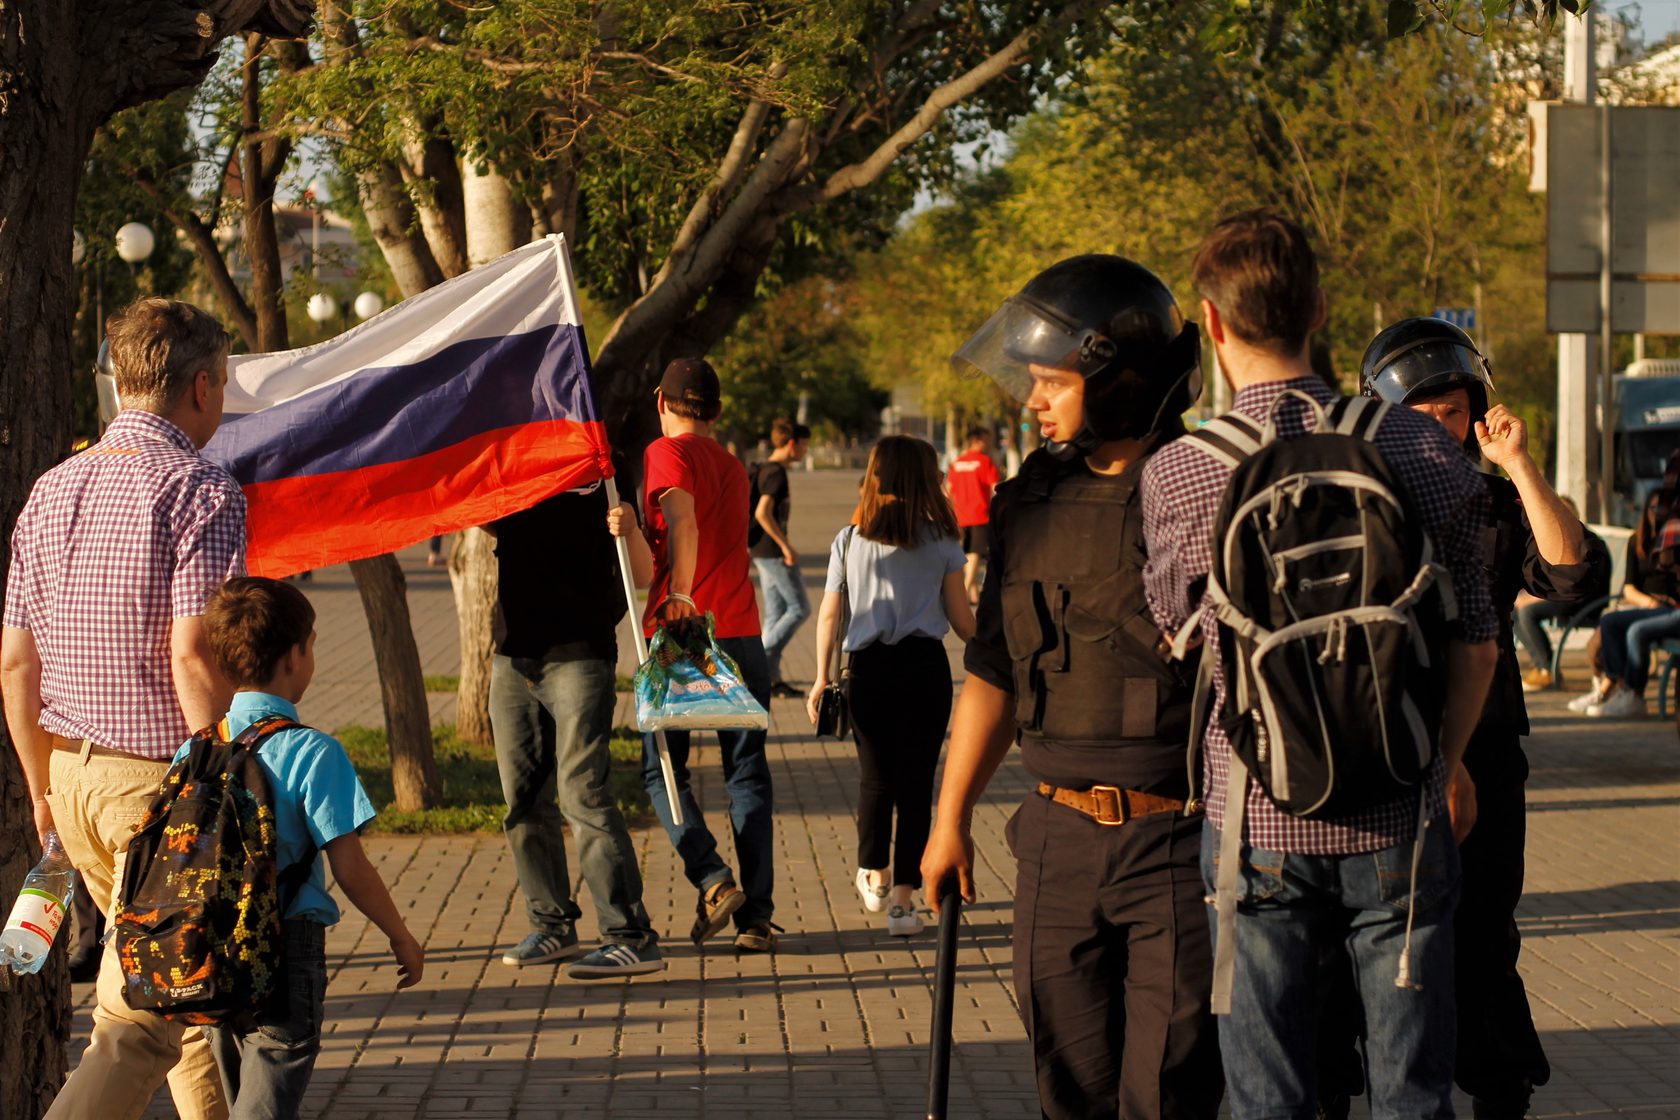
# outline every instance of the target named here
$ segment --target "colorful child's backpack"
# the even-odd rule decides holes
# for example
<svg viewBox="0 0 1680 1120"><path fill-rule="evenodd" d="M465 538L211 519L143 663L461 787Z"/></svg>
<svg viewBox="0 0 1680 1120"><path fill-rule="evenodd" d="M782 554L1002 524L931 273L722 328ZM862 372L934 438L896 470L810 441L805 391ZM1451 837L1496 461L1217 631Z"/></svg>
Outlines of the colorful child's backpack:
<svg viewBox="0 0 1680 1120"><path fill-rule="evenodd" d="M255 722L230 742L226 721L195 733L187 754L171 768L129 845L113 926L128 1006L184 1023L207 1025L237 1021L263 1011L283 992L284 908L312 871L314 852L287 869L279 869L275 807L268 777L256 758L259 745L268 735L300 725L273 715Z"/></svg>

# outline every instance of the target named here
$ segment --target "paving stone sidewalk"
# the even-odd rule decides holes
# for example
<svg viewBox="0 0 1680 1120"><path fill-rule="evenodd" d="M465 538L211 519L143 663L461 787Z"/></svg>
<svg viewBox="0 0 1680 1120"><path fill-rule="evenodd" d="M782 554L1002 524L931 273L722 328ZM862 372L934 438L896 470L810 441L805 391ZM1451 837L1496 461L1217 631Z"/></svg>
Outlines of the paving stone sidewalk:
<svg viewBox="0 0 1680 1120"><path fill-rule="evenodd" d="M304 1115L338 1120L476 1117L727 1117L731 1120L860 1120L923 1115L933 956L933 933L907 940L886 938L880 917L864 913L853 890L857 766L850 746L814 739L795 701L776 701L770 750L777 798L777 921L788 929L775 956L737 955L724 939L696 948L685 940L695 898L658 826L637 831L649 910L665 934L670 970L659 977L585 985L553 968L510 970L498 956L527 930L510 860L500 837L370 838L368 847L429 955L423 985L399 994L384 939L352 909L328 937L327 1035ZM1535 702L1523 969L1555 1075L1534 1103L1540 1117L1680 1117L1680 751L1672 722L1604 724L1570 716L1557 692ZM1014 759L1002 768L975 817L980 902L966 911L958 976L951 1115L967 1117L1036 1116L1038 1106L1010 978L1010 891L1014 873L1002 827L1028 787ZM303 717L327 728L380 719L364 621L344 569L330 569L307 586L321 613L318 682L303 704ZM848 511L855 475L795 474L795 538L815 601L828 540ZM454 673L454 616L446 579L413 550L404 559L425 671ZM707 745L694 759L699 798L721 840L728 828L715 748ZM789 676L810 679L814 627L807 626L786 658ZM92 986L78 987L77 1049L84 1045ZM433 719L452 717L452 697L433 696ZM147 1117L173 1116L166 1092L158 1093ZM596 928L585 891L583 933Z"/></svg>

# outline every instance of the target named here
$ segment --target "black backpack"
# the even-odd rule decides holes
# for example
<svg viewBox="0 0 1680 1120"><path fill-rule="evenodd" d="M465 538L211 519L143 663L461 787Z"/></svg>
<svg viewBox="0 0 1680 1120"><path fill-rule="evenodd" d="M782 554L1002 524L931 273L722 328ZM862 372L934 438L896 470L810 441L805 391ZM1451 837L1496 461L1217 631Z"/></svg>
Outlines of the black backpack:
<svg viewBox="0 0 1680 1120"><path fill-rule="evenodd" d="M281 716L259 719L230 742L225 722L195 733L187 755L171 768L129 845L113 926L128 1007L194 1025L236 1023L271 1006L283 993L284 909L312 871L315 852L285 870L279 868L273 791L256 755L261 741L275 732L300 726Z"/></svg>
<svg viewBox="0 0 1680 1120"><path fill-rule="evenodd" d="M1217 648L1204 653L1192 734L1192 766L1200 746L1215 656L1223 672L1226 695L1216 717L1241 764L1280 809L1299 818L1334 817L1420 792L1420 783L1436 753L1444 690L1446 623L1455 613L1445 568L1432 559L1432 544L1414 505L1373 442L1391 405L1367 398L1341 398L1327 409L1293 389L1279 397L1264 426L1233 412L1187 435L1187 441L1233 469L1214 524L1208 591L1218 626ZM1276 407L1291 395L1307 403L1319 420L1317 429L1291 439L1276 436ZM1174 643L1181 652L1201 621L1199 611ZM1240 799L1246 785L1234 774L1229 796Z"/></svg>

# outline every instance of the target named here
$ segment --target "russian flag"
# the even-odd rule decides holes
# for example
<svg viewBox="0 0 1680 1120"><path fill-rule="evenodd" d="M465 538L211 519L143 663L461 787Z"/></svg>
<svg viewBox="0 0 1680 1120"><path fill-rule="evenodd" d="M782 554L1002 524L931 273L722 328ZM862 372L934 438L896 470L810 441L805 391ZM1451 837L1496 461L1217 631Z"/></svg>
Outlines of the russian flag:
<svg viewBox="0 0 1680 1120"><path fill-rule="evenodd" d="M330 341L288 352L230 357L224 423L204 452L240 482L248 502L248 568L254 574L277 577L397 550L432 536L483 524L612 473L608 444L599 413L569 258L562 237L551 235L407 300Z"/></svg>

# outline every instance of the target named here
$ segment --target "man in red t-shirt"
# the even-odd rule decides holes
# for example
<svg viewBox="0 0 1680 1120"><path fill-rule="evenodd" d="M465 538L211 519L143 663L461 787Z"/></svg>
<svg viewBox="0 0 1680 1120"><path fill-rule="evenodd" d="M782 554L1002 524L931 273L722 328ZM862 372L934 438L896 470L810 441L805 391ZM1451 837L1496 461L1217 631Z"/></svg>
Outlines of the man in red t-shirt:
<svg viewBox="0 0 1680 1120"><path fill-rule="evenodd" d="M713 612L719 646L736 662L753 696L768 708L771 686L754 591L749 578L748 523L751 486L744 468L711 434L722 407L717 373L702 359L677 359L665 369L656 397L663 436L648 447L644 462L646 533L655 562L643 628L650 637L660 622L674 622ZM652 734L644 736L644 778L651 800L700 896L691 937L697 944L735 920L737 950L765 952L774 949L772 787L764 730L726 730L717 732L741 877L738 886L691 792L688 767L690 732L666 732L666 742L683 806L683 825L674 825Z"/></svg>
<svg viewBox="0 0 1680 1120"><path fill-rule="evenodd" d="M974 426L967 431L967 450L950 464L948 473L950 490L962 538L962 547L966 558L964 580L971 605L978 601L980 561L989 548L989 509L993 492L1001 478L990 452L992 433L984 427Z"/></svg>

